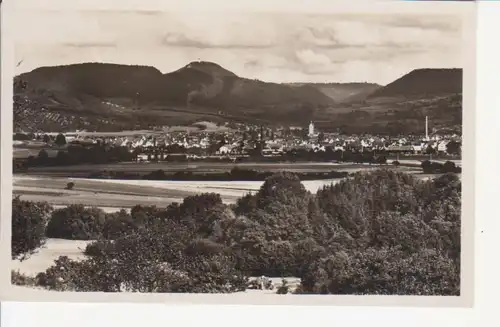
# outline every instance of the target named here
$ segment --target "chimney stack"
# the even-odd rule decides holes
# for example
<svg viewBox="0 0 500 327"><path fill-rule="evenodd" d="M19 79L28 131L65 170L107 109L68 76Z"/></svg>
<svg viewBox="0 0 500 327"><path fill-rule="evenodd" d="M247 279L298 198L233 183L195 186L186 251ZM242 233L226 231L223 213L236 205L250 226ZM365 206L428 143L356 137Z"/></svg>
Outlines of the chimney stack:
<svg viewBox="0 0 500 327"><path fill-rule="evenodd" d="M425 139L428 140L429 140L428 129L428 116L426 116L425 119Z"/></svg>

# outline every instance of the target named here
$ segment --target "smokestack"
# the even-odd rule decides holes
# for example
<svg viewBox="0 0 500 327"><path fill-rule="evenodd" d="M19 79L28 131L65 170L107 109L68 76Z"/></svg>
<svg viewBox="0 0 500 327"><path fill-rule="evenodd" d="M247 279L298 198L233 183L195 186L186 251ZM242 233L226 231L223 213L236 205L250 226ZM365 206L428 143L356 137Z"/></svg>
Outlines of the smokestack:
<svg viewBox="0 0 500 327"><path fill-rule="evenodd" d="M429 139L428 132L428 116L426 116L425 119L425 139L427 140Z"/></svg>

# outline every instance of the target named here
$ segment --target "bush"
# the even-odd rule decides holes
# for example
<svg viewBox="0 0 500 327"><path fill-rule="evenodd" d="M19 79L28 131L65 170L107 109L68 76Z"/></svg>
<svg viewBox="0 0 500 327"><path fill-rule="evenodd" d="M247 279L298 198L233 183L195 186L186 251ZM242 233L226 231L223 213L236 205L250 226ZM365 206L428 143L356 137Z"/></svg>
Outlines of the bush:
<svg viewBox="0 0 500 327"><path fill-rule="evenodd" d="M392 162L393 165L398 166L400 165L400 162L396 160Z"/></svg>
<svg viewBox="0 0 500 327"><path fill-rule="evenodd" d="M20 256L27 256L44 244L46 239L45 230L48 218L52 209L53 208L44 202L35 203L37 202L23 201L18 198L20 197L15 197L12 201L12 220L11 229L12 233L11 240L11 252L12 258L16 258Z"/></svg>
<svg viewBox="0 0 500 327"><path fill-rule="evenodd" d="M74 188L75 184L74 182L71 182L67 183L67 184L65 189L70 190L72 190Z"/></svg>
<svg viewBox="0 0 500 327"><path fill-rule="evenodd" d="M47 226L47 237L76 240L92 240L102 237L102 233L106 218L106 214L103 210L96 208L86 208L82 205L71 205L67 207L55 210Z"/></svg>

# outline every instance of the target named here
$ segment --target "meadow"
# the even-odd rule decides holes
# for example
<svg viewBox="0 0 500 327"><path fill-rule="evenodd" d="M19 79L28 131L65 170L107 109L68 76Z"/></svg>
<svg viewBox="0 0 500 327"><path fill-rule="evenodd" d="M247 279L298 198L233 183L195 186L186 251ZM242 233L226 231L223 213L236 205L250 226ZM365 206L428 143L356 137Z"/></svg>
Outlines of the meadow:
<svg viewBox="0 0 500 327"><path fill-rule="evenodd" d="M146 205L155 205L163 207L173 202L179 202L185 197L207 192L219 193L225 203L233 203L239 198L248 193L257 191L263 183L259 181L235 182L225 182L213 181L207 182L187 181L168 181L88 179L16 175L13 178L13 194L20 196L22 200L35 201L46 201L53 205L83 204L87 206L109 207L114 208L130 208L137 204ZM314 194L321 186L337 182L341 179L331 179L327 180L320 180L304 181L304 186ZM75 187L71 190L65 189L68 182L75 182Z"/></svg>

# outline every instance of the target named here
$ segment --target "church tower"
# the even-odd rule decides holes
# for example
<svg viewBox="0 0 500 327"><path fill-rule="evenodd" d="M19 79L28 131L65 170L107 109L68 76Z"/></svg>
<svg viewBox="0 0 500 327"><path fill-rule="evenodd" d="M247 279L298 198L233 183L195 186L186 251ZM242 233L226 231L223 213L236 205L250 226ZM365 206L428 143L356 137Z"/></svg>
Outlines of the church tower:
<svg viewBox="0 0 500 327"><path fill-rule="evenodd" d="M311 121L309 125L309 136L313 136L315 133L315 128L313 122Z"/></svg>

